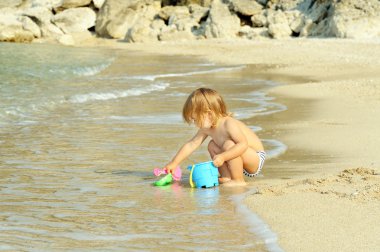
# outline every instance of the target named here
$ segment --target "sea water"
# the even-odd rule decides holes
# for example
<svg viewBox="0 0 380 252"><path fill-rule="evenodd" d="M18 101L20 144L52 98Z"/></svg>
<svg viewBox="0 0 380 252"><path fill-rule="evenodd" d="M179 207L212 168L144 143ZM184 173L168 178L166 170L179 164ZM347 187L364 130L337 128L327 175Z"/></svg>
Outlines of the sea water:
<svg viewBox="0 0 380 252"><path fill-rule="evenodd" d="M262 130L259 125L252 124L252 118L282 111L287 108L273 101L265 92L266 88L278 84L271 81L256 79L247 66L221 66L190 57L149 55L130 51L95 48L77 48L39 44L14 44L0 43L0 250L13 251L265 251L277 249L275 234L261 221L243 205L242 200L254 187L235 189L216 187L208 189L194 189L189 187L187 165L209 160L205 146L196 152L182 165L183 181L166 187L154 187L153 168L165 165L172 157L180 146L196 132L196 128L183 123L181 116L182 105L190 92L199 87L210 87L218 90L223 96L235 116L244 121L256 132ZM287 147L275 139L264 139L264 144L270 157L278 155Z"/></svg>

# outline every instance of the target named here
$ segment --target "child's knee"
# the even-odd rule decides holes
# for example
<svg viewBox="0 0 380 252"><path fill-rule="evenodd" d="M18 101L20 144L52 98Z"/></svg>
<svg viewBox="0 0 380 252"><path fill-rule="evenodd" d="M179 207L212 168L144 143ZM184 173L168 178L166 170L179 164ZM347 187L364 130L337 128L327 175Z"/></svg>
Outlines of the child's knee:
<svg viewBox="0 0 380 252"><path fill-rule="evenodd" d="M232 140L228 140L224 142L223 146L223 150L225 151L231 149L235 144Z"/></svg>
<svg viewBox="0 0 380 252"><path fill-rule="evenodd" d="M208 145L208 150L210 154L213 153L213 154L216 153L216 149L217 147L216 143L212 140L211 140Z"/></svg>

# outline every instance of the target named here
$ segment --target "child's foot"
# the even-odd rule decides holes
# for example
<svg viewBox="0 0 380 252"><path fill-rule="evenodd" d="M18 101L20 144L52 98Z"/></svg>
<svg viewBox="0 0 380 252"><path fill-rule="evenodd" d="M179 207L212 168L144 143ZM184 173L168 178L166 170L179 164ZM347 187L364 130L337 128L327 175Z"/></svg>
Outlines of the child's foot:
<svg viewBox="0 0 380 252"><path fill-rule="evenodd" d="M248 184L244 181L239 181L233 180L229 180L229 181L224 183L223 186L230 187L238 187L245 186Z"/></svg>
<svg viewBox="0 0 380 252"><path fill-rule="evenodd" d="M219 184L223 184L228 182L231 181L231 178L225 177L220 177L218 178Z"/></svg>

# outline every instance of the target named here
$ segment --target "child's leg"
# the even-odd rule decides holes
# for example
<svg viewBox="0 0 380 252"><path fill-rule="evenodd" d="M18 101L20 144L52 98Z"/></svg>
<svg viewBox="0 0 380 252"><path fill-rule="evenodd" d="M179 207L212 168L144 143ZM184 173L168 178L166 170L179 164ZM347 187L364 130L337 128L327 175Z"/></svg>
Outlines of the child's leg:
<svg viewBox="0 0 380 252"><path fill-rule="evenodd" d="M218 167L218 170L220 174L219 183L223 183L227 182L231 180L231 175L228 168L228 164L226 161L222 166ZM223 150L212 140L211 140L208 145L208 150L212 159L213 159L214 156L223 152Z"/></svg>
<svg viewBox="0 0 380 252"><path fill-rule="evenodd" d="M227 164L228 162L228 169L232 180L239 183L245 183L243 172L243 160L241 156L240 156L226 162ZM225 142L223 146L223 150L225 151L233 147L235 144L233 141L229 140Z"/></svg>

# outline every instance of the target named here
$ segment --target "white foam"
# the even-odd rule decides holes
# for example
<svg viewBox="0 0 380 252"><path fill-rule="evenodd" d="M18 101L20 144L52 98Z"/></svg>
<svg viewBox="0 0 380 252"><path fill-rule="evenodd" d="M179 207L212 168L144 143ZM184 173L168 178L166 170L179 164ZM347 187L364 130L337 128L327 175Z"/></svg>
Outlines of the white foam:
<svg viewBox="0 0 380 252"><path fill-rule="evenodd" d="M131 116L110 116L109 118L113 120L115 120L122 121L126 123L139 124L181 124L184 122L183 121L180 114L176 113L176 114L151 115Z"/></svg>
<svg viewBox="0 0 380 252"><path fill-rule="evenodd" d="M115 59L116 58L111 58L105 62L97 65L75 67L74 70L71 66L70 68L65 67L61 68L49 69L49 72L53 74L73 74L79 76L92 76L97 74L103 71L110 66ZM34 73L27 73L30 75L36 77L40 77L38 74Z"/></svg>
<svg viewBox="0 0 380 252"><path fill-rule="evenodd" d="M263 139L262 141L264 142L266 146L273 146L273 148L266 150L267 158L268 159L280 156L281 155L286 152L287 148L288 148L287 145L286 145L280 141L273 139Z"/></svg>
<svg viewBox="0 0 380 252"><path fill-rule="evenodd" d="M80 76L90 76L95 75L101 72L110 66L114 60L115 59L112 59L107 62L99 65L93 66L84 67L80 67L76 69L73 70L73 73Z"/></svg>
<svg viewBox="0 0 380 252"><path fill-rule="evenodd" d="M123 98L131 96L140 96L140 95L156 91L161 91L166 89L169 85L168 83L160 83L158 84L153 84L146 87L140 88L133 88L125 90L121 90L117 91L101 93L96 93L80 94L71 96L68 100L69 102L74 103L83 103L91 101L104 101L112 99L116 99Z"/></svg>
<svg viewBox="0 0 380 252"><path fill-rule="evenodd" d="M232 71L240 70L245 68L247 66L235 66L233 67L223 67L214 69L206 70L194 71L190 72L178 73L160 74L154 75L149 75L129 76L115 77L118 79L136 79L154 81L159 78L181 77L188 76L205 74L221 72ZM110 78L113 79L115 78Z"/></svg>

